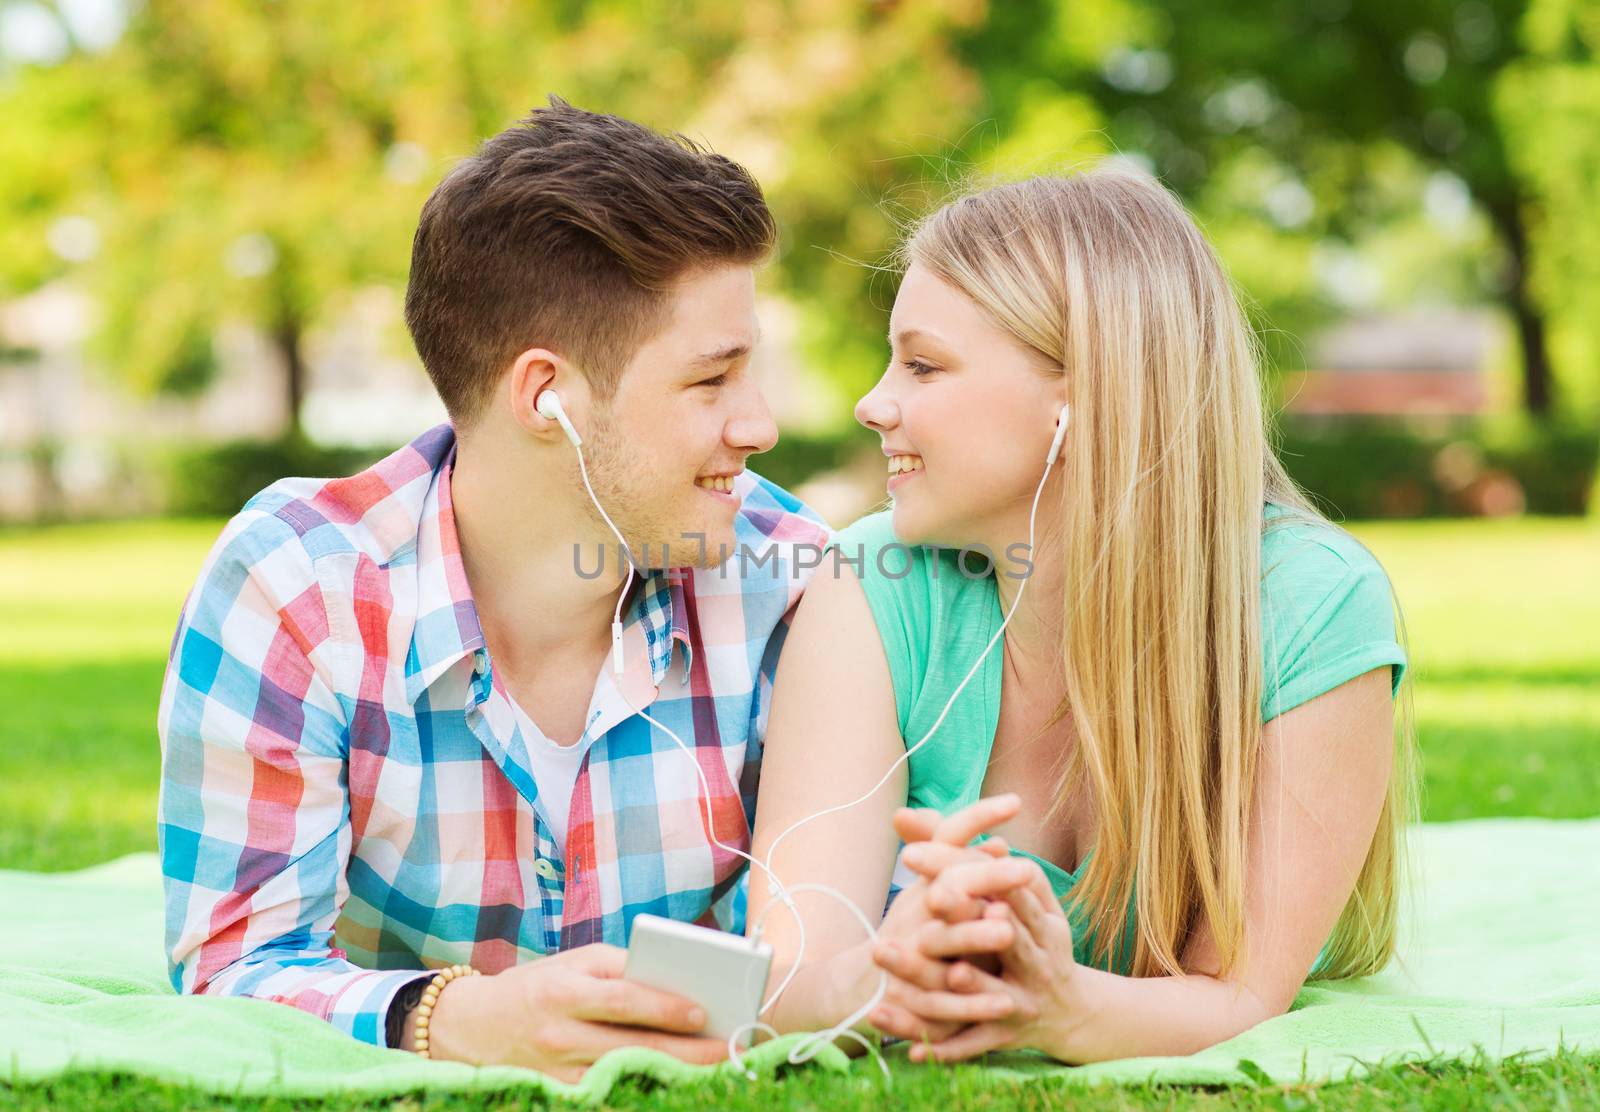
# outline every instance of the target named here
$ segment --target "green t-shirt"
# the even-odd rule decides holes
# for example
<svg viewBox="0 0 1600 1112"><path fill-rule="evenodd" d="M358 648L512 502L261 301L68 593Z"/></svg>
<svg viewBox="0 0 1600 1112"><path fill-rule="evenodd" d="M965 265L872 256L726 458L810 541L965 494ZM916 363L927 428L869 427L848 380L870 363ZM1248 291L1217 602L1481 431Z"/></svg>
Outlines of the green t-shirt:
<svg viewBox="0 0 1600 1112"><path fill-rule="evenodd" d="M1380 665L1392 665L1392 688L1397 688L1407 665L1398 641L1388 580L1378 562L1346 532L1328 524L1286 517L1282 507L1267 506L1262 543L1263 723ZM982 574L984 559L970 554L964 571L959 550L899 544L893 535L891 510L862 518L836 535L832 544L860 577L890 667L901 735L909 746L927 733L1004 619L993 574ZM907 805L950 813L979 799L998 722L1002 684L1002 647L997 644L951 707L938 731L910 759ZM1042 867L1060 898L1065 898L1084 866L1071 873L1028 853ZM1088 961L1093 941L1076 922L1075 939L1080 960ZM1131 962L1131 930L1113 960L1113 969ZM1000 572L1018 567L1000 555Z"/></svg>

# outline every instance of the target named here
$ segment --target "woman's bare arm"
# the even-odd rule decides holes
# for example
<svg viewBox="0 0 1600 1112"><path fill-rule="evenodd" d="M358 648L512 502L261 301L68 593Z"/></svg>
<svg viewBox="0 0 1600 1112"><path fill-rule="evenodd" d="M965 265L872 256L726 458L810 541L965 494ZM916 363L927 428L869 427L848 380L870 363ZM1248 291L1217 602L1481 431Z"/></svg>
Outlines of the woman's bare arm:
<svg viewBox="0 0 1600 1112"><path fill-rule="evenodd" d="M880 637L857 576L825 560L803 596L780 656L762 765L753 855L769 864L785 886L820 882L842 893L876 926L882 913L898 843L890 820L905 800L907 780L904 763L870 799L790 829L808 815L864 796L904 752L891 677ZM859 921L835 899L816 893L799 893L794 902L805 922L804 964L810 969L798 976L769 1020L784 1031L830 1025L868 994L877 978ZM748 930L758 925L775 952L774 987L801 950L799 929L787 908L773 907L764 871L754 868L750 882Z"/></svg>
<svg viewBox="0 0 1600 1112"><path fill-rule="evenodd" d="M1004 987L1019 1001L1016 1013L1006 1020L976 1025L931 1048L937 1059L963 1058L1002 1046L1031 1046L1073 1063L1134 1056L1186 1054L1218 1043L1288 1009L1350 895L1375 833L1395 752L1389 667L1366 673L1266 724L1248 850L1246 905L1246 951L1242 965L1222 976L1216 946L1202 928L1181 956L1186 976L1133 978L1073 964L1070 932L1036 865L1018 861L957 863L932 879L925 899L937 908L981 894L991 897L1013 882L1005 898L1024 912L1013 921L1020 941L1002 956ZM950 971L951 987L961 991L998 991L1000 981L963 964ZM1034 893L1017 895L1025 881Z"/></svg>

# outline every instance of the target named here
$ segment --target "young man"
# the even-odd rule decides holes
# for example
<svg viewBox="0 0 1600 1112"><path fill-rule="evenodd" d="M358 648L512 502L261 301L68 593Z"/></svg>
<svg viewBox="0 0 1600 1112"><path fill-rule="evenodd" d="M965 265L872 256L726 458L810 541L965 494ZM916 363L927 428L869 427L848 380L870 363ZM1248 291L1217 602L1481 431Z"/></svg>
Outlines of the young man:
<svg viewBox="0 0 1600 1112"><path fill-rule="evenodd" d="M646 1044L700 1062L725 1055L690 1002L619 979L630 921L641 911L738 928L734 892L743 862L710 839L746 849L771 682L788 619L829 532L817 515L743 465L777 439L768 408L746 369L757 338L752 270L771 250L775 229L756 182L731 161L617 118L586 113L554 99L455 169L428 199L416 235L405 310L416 347L453 419L352 479L281 481L253 498L223 532L191 593L175 636L159 712L164 761L160 816L170 974L178 991L277 999L323 1017L362 1041L411 1049L416 1001L431 969L466 962L487 975L450 981L429 1018L430 1056L526 1065L570 1079L615 1045ZM613 617L627 565L585 482L641 564L622 613L622 675L612 675ZM537 404L552 389L582 441L587 481L570 438ZM681 735L692 756L638 710Z"/></svg>

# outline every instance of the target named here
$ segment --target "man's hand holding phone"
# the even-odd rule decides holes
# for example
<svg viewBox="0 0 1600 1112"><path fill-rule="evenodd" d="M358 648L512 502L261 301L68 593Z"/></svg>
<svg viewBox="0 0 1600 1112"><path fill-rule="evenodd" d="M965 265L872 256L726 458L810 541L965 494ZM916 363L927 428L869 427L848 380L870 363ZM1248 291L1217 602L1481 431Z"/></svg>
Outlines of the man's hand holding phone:
<svg viewBox="0 0 1600 1112"><path fill-rule="evenodd" d="M713 1064L727 1059L725 1040L699 1036L706 1023L705 1011L688 999L622 979L626 950L599 942L516 966L493 976L458 978L445 987L429 1021L431 1057L481 1065L506 1064L532 1068L563 1081L574 1082L604 1053L619 1046L639 1045L657 1049L694 1064ZM414 1013L407 1016L401 1048L411 1050Z"/></svg>

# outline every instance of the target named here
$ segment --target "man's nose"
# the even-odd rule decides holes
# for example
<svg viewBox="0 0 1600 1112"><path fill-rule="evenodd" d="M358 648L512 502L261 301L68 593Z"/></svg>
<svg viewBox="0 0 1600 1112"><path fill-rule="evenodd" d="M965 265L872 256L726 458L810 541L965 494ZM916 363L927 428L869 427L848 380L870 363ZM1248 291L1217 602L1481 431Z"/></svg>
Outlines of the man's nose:
<svg viewBox="0 0 1600 1112"><path fill-rule="evenodd" d="M765 398L759 388L752 382L738 413L725 427L725 441L729 446L745 453L756 454L771 450L778 441L778 429Z"/></svg>

